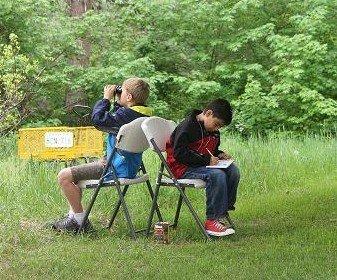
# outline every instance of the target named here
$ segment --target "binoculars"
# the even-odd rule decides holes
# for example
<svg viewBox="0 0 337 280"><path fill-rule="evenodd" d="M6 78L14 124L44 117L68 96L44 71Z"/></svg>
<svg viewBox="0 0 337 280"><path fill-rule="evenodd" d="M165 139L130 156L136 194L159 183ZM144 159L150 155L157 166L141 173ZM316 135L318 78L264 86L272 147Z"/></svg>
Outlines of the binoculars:
<svg viewBox="0 0 337 280"><path fill-rule="evenodd" d="M118 85L115 87L114 95L116 95L120 96L122 92L122 86Z"/></svg>

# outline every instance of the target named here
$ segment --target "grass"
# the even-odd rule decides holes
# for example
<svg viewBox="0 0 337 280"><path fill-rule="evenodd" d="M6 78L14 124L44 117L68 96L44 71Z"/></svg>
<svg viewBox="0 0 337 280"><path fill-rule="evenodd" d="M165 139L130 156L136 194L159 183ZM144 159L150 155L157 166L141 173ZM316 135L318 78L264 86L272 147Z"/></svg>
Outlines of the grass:
<svg viewBox="0 0 337 280"><path fill-rule="evenodd" d="M336 139L310 136L299 138L274 137L267 139L252 138L246 141L234 136L224 136L222 146L227 148L236 158L242 174L236 211L232 214L237 226L236 236L205 243L185 206L183 207L178 229L170 232L171 245L156 244L152 238L139 237L136 241L130 240L123 216L119 215L111 233L103 228L109 216L113 203L117 198L116 191L104 189L100 194L91 218L97 231L94 235L75 236L55 234L44 225L67 212L67 205L60 193L56 183L56 174L62 167L62 163L43 163L23 161L16 156L15 137L1 138L0 175L0 279L163 279L207 279L211 278L256 279L337 279L337 240L337 143ZM127 201L133 218L138 227L145 225L150 203L144 187L139 186L128 191ZM163 189L159 202L165 219L172 217L178 196L175 189ZM204 216L204 191L189 190L188 194L200 215ZM144 155L146 164L152 179L159 162L150 151ZM91 192L87 191L83 199L88 202Z"/></svg>

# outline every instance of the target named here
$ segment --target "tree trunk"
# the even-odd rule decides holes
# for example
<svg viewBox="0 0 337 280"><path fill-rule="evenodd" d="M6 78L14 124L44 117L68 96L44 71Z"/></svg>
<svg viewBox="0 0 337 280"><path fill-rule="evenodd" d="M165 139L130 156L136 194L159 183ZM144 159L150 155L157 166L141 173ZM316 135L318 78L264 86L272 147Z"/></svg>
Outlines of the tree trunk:
<svg viewBox="0 0 337 280"><path fill-rule="evenodd" d="M83 105L87 105L88 101L87 96L84 90L82 89L71 90L69 89L66 95L66 100L65 100L68 116L68 123L75 125L87 125L89 121L88 119L83 119L80 117L72 114L73 106L77 104ZM88 66L91 52L91 44L84 38L78 38L78 44L84 49L84 54L76 56L70 59L70 64L80 68ZM70 16L75 17L79 17L83 15L87 11L93 8L94 0L66 0L69 6L69 10Z"/></svg>

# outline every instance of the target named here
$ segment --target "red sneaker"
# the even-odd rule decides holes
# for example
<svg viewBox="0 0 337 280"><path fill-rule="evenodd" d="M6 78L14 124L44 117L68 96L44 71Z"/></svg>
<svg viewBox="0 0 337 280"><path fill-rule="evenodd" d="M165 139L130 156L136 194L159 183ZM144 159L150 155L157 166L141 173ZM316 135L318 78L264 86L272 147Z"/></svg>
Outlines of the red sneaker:
<svg viewBox="0 0 337 280"><path fill-rule="evenodd" d="M235 233L235 231L233 228L225 226L218 221L216 220L206 220L205 225L205 229L208 234L212 236L218 236L218 237L230 235Z"/></svg>

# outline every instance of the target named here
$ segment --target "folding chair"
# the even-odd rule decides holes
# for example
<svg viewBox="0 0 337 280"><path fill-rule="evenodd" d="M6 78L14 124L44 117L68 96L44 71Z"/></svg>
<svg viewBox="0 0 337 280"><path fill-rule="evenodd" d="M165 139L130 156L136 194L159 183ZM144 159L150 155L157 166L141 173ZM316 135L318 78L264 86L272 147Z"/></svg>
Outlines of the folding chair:
<svg viewBox="0 0 337 280"><path fill-rule="evenodd" d="M108 159L104 170L100 179L98 180L87 180L79 181L77 185L82 189L95 189L94 193L85 214L84 219L78 231L78 233L82 231L83 226L87 220L99 192L102 187L115 187L117 190L119 198L112 213L110 221L107 228L111 228L114 221L121 206L122 206L124 213L132 238L136 239L136 232L144 231L144 229L136 231L133 224L124 198L130 185L140 184L141 183L146 182L147 187L152 200L154 197L153 191L143 162L142 161L140 169L144 175L140 176L136 176L134 179L120 178L116 177L116 172L112 162L113 157L118 149L129 152L136 153L140 153L146 150L149 146L148 142L141 128L141 124L147 117L142 118L139 118L121 127L116 138L116 142L111 154ZM158 207L156 206L156 211L159 219L162 219ZM108 181L103 180L111 174L113 179ZM110 167L111 173L108 172ZM124 186L123 190L120 188Z"/></svg>
<svg viewBox="0 0 337 280"><path fill-rule="evenodd" d="M183 202L186 204L202 234L208 241L210 238L201 221L185 193L186 187L201 189L205 189L205 182L200 179L176 179L168 165L162 153L166 150L166 145L176 125L173 121L169 121L158 117L150 117L143 122L141 126L152 150L158 155L161 161L160 167L157 178L155 192L149 217L146 234L149 235L155 209L156 209L159 192L161 186L167 186L174 187L178 190L180 194L175 215L174 221L172 225L173 229L177 227L181 208ZM164 173L164 168L168 172Z"/></svg>

